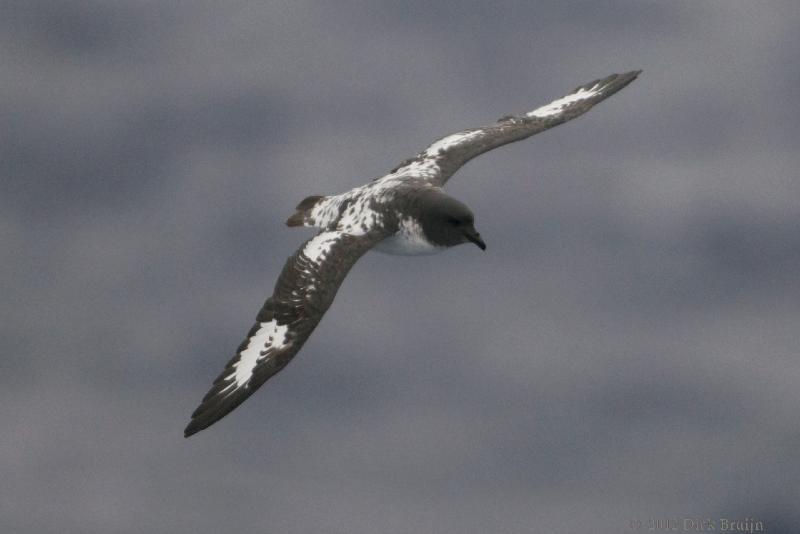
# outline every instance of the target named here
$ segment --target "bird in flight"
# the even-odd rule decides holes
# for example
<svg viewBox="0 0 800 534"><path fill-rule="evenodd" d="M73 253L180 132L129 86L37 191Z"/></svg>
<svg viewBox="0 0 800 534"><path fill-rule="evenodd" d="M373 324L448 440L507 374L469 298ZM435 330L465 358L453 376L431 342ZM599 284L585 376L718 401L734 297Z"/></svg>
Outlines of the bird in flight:
<svg viewBox="0 0 800 534"><path fill-rule="evenodd" d="M472 243L485 250L486 246L475 226L473 212L464 204L443 192L443 186L458 169L474 157L506 144L522 140L579 116L632 82L642 71L632 71L624 74L614 74L581 86L565 96L525 114L505 116L489 126L464 130L439 139L414 157L403 162L388 174L342 194L327 196L309 196L302 201L287 221L287 226L306 226L320 229L319 233L304 243L287 261L276 283L273 295L266 300L247 336L192 415L183 435L187 437L210 426L241 404L271 377L283 369L299 351L332 303L338 289L350 269L361 256L372 248L389 254L412 255L436 253L463 243Z"/></svg>

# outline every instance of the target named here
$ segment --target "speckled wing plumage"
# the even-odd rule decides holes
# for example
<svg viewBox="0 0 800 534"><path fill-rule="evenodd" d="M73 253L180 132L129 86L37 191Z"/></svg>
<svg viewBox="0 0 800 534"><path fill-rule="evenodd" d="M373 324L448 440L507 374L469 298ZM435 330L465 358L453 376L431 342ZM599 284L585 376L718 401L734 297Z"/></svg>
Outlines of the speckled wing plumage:
<svg viewBox="0 0 800 534"><path fill-rule="evenodd" d="M483 153L506 144L522 140L582 115L594 106L628 85L642 72L632 71L624 74L616 74L582 85L569 94L542 107L521 115L503 117L497 123L484 127L464 130L447 136L436 141L416 156L405 161L387 175L376 180L408 179L424 178L434 185L442 187L458 169L473 158Z"/></svg>
<svg viewBox="0 0 800 534"><path fill-rule="evenodd" d="M361 256L385 236L379 232L355 235L341 231L328 231L320 233L307 241L287 261L278 279L273 294L265 303L256 318L256 323L197 408L184 432L187 437L209 426L226 415L243 402L266 381L285 367L304 344L331 304L339 287L350 269Z"/></svg>

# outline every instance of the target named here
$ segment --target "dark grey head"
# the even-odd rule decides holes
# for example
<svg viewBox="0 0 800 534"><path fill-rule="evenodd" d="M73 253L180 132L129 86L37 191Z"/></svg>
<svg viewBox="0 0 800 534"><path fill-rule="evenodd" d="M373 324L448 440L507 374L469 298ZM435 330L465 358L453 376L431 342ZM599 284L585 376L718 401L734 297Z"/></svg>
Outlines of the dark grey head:
<svg viewBox="0 0 800 534"><path fill-rule="evenodd" d="M468 242L472 242L485 251L486 246L474 225L474 215L468 207L459 201L442 193L437 193L425 196L421 201L422 212L420 218L425 235L434 245L449 247Z"/></svg>

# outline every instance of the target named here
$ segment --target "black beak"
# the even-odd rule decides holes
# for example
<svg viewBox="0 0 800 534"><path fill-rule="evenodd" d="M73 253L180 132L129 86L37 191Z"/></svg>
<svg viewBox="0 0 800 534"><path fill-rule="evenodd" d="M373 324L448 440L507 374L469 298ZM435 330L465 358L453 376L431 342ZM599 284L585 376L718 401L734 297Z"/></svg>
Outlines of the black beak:
<svg viewBox="0 0 800 534"><path fill-rule="evenodd" d="M479 233L473 229L465 232L465 237L471 242L478 246L482 250L486 250L486 245L482 239Z"/></svg>

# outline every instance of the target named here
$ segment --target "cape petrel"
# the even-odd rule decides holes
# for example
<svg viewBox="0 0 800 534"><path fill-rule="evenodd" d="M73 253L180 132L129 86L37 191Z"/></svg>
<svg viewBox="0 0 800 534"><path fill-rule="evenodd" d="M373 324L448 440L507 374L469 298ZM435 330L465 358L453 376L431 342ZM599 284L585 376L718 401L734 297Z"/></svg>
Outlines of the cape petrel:
<svg viewBox="0 0 800 534"><path fill-rule="evenodd" d="M273 295L266 300L247 336L192 415L183 434L187 437L211 425L232 411L271 377L283 369L301 348L330 306L341 283L354 263L371 248L391 254L414 255L435 253L459 244L470 242L485 250L486 246L475 227L473 214L466 205L443 192L443 186L458 169L474 157L500 146L524 139L577 117L632 82L642 71L634 71L623 74L614 74L581 86L566 96L522 115L509 115L486 127L469 129L441 138L414 157L403 162L388 174L342 194L327 196L309 196L301 202L287 222L288 226L318 227L321 231L303 244L287 261L276 283Z"/></svg>

